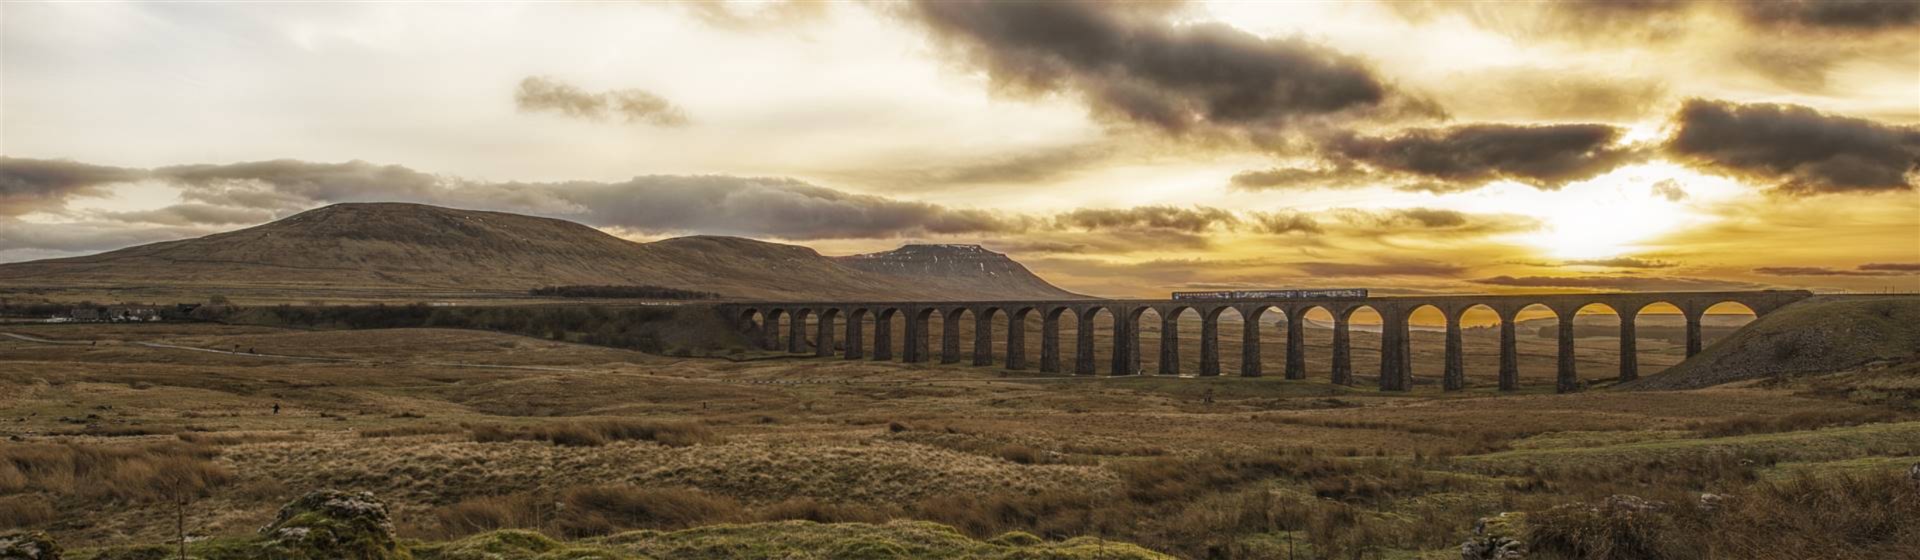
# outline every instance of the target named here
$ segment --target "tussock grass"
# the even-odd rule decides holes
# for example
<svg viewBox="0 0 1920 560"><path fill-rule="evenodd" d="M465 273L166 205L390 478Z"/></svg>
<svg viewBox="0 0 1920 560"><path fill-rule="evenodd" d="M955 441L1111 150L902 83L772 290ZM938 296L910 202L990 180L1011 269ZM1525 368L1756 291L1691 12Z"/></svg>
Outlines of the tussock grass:
<svg viewBox="0 0 1920 560"><path fill-rule="evenodd" d="M53 506L47 499L34 495L0 496L0 529L29 527L52 521L57 516Z"/></svg>
<svg viewBox="0 0 1920 560"><path fill-rule="evenodd" d="M556 521L556 527L560 533L573 537L597 536L628 529L683 529L701 525L739 521L744 518L742 506L731 498L707 494L697 490L676 488L651 489L628 486L609 485L572 488L561 493L560 502L566 507L567 515Z"/></svg>
<svg viewBox="0 0 1920 560"><path fill-rule="evenodd" d="M571 422L518 428L495 425L478 426L471 429L473 440L481 443L527 440L545 441L556 445L598 447L614 441L651 441L672 447L684 447L696 445L713 445L724 443L724 439L705 425L685 422L665 422L641 420L602 420L583 422Z"/></svg>
<svg viewBox="0 0 1920 560"><path fill-rule="evenodd" d="M399 426L384 428L376 428L359 431L359 436L363 438L379 438L402 437L425 435L452 434L471 430L457 426L437 424L425 425Z"/></svg>
<svg viewBox="0 0 1920 560"><path fill-rule="evenodd" d="M1892 411L1880 409L1848 407L1837 409L1801 411L1783 415L1744 415L1726 419L1697 423L1690 428L1705 437L1721 437L1786 432L1890 422L1900 420L1902 416Z"/></svg>
<svg viewBox="0 0 1920 560"><path fill-rule="evenodd" d="M231 480L232 474L212 461L218 452L209 447L177 442L162 442L140 445L41 444L15 444L0 446L0 492L13 493L31 490L61 495L148 501L175 500L205 495L212 489Z"/></svg>
<svg viewBox="0 0 1920 560"><path fill-rule="evenodd" d="M226 446L255 443L298 441L309 439L305 433L262 432L182 432L174 435L181 441L197 445L218 446Z"/></svg>

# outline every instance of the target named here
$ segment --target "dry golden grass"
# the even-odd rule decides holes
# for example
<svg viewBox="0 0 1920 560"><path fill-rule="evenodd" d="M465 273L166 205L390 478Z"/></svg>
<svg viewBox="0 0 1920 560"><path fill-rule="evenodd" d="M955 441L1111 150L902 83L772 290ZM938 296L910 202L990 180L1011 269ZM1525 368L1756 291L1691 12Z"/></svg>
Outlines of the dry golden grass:
<svg viewBox="0 0 1920 560"><path fill-rule="evenodd" d="M1505 511L1537 511L1618 492L1683 502L1701 491L1756 492L1787 470L1821 472L1839 460L1858 473L1910 465L1920 446L1905 444L1920 427L1884 406L1846 394L1779 387L1648 393L1543 394L1544 383L1508 396L1484 388L1448 395L1424 384L1408 395L1335 387L1320 380L1037 377L979 368L795 358L737 362L677 359L476 332L427 329L369 332L225 332L212 325L143 339L221 348L241 341L294 354L303 348L354 362L316 362L150 348L135 345L57 346L0 341L0 432L23 442L0 442L0 454L82 446L138 457L171 447L227 476L211 476L187 521L194 534L240 534L256 529L286 498L316 488L371 491L389 502L408 535L439 537L504 527L531 527L557 535L726 521L926 519L951 524L981 539L1017 529L1053 538L1098 534L1193 558L1284 558L1291 546L1315 558L1436 555L1455 548L1479 516ZM37 475L0 461L0 513L55 532L71 546L165 541L172 532L172 509L103 492L51 492ZM98 435L70 435L90 423Z"/></svg>

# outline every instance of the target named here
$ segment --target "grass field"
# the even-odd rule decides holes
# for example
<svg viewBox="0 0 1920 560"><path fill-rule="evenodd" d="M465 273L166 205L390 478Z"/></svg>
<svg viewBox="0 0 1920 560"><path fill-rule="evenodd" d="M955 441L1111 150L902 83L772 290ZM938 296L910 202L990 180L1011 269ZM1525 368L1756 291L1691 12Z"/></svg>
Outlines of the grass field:
<svg viewBox="0 0 1920 560"><path fill-rule="evenodd" d="M121 545L170 543L180 514L189 535L240 538L270 522L279 505L314 489L365 490L388 502L402 536L441 543L516 526L619 551L604 557L700 557L672 542L720 539L819 542L835 531L920 535L960 550L993 550L987 540L1020 530L1050 541L1127 542L1181 558L1453 558L1479 518L1504 512L1536 512L1545 557L1614 557L1564 542L1568 505L1626 493L1671 504L1657 541L1726 558L1897 558L1920 542L1911 484L1887 483L1920 458L1920 421L1911 403L1809 384L1729 387L1693 391L1548 394L1550 340L1525 345L1526 391L1500 395L1484 375L1467 392L1443 393L1430 383L1402 395L1328 384L1322 369L1305 381L1264 378L1072 377L967 367L779 357L734 361L669 357L484 332L428 329L313 331L191 324L7 326L3 331L64 343L0 339L0 460L0 527L46 529L84 559ZM1850 519L1794 519L1791 503L1818 498L1878 511L1904 528L1862 536L1819 523L1868 523ZM1730 495L1742 505L1712 517L1693 508L1701 492ZM1416 336L1416 373L1436 377L1439 360L1428 340ZM937 523L960 532L947 540L908 520ZM1365 336L1356 331L1356 371L1366 373ZM1590 370L1605 376L1608 363L1596 349ZM606 537L631 530L694 531ZM425 559L455 545L420 547ZM1856 374L1897 385L1879 371ZM1862 480L1870 491L1830 480Z"/></svg>

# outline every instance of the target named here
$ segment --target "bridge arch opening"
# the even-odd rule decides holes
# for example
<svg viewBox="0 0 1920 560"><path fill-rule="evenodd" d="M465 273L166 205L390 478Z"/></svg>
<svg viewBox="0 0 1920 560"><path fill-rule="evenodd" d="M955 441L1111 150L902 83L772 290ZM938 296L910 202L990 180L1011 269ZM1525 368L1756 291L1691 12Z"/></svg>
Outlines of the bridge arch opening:
<svg viewBox="0 0 1920 560"><path fill-rule="evenodd" d="M1348 339L1345 349L1344 366L1336 361L1335 368L1345 368L1344 372L1336 369L1334 383L1349 385L1376 384L1380 373L1382 335L1384 322L1383 316L1373 306L1362 304L1344 310L1348 327ZM1335 348L1336 354L1342 350Z"/></svg>
<svg viewBox="0 0 1920 560"><path fill-rule="evenodd" d="M748 308L740 311L736 325L740 333L756 347L763 343L764 339L765 317L756 309Z"/></svg>
<svg viewBox="0 0 1920 560"><path fill-rule="evenodd" d="M1620 333L1622 317L1619 310L1613 306L1602 302L1593 302L1582 305L1572 314L1575 342L1576 375L1584 382L1602 382L1618 379L1620 365L1629 349L1624 343Z"/></svg>
<svg viewBox="0 0 1920 560"><path fill-rule="evenodd" d="M1558 327L1561 319L1559 314L1545 304L1535 303L1520 308L1515 314L1517 368L1520 386L1539 386L1543 383L1551 386L1558 373Z"/></svg>
<svg viewBox="0 0 1920 560"><path fill-rule="evenodd" d="M1709 347L1757 319L1757 314L1749 305L1733 300L1726 300L1713 304L1705 309L1702 316L1702 349Z"/></svg>
<svg viewBox="0 0 1920 560"><path fill-rule="evenodd" d="M1043 371L1062 373L1070 373L1074 371L1079 342L1079 318L1082 313L1068 306L1059 306L1045 312L1042 318L1042 330L1041 362ZM1049 355L1046 349L1047 338L1051 338L1054 351ZM1043 326L1050 321L1055 327L1049 332Z"/></svg>
<svg viewBox="0 0 1920 560"><path fill-rule="evenodd" d="M1215 326L1212 343L1217 350L1213 362L1217 369L1212 374L1227 376L1239 375L1242 370L1242 344L1246 318L1240 311L1229 306L1221 306L1211 311L1210 319ZM1206 357L1202 355L1201 374L1208 374ZM1203 333L1202 347L1205 348L1209 342Z"/></svg>
<svg viewBox="0 0 1920 560"><path fill-rule="evenodd" d="M1643 377L1661 372L1685 359L1686 327L1685 315L1679 307L1670 302L1659 301L1643 305L1634 312L1636 359L1639 376Z"/></svg>
<svg viewBox="0 0 1920 560"><path fill-rule="evenodd" d="M1156 371L1175 375L1194 376L1200 374L1201 341L1203 319L1200 311L1186 306L1176 306L1169 309L1162 322L1162 328L1174 328L1170 350L1165 357L1165 368Z"/></svg>
<svg viewBox="0 0 1920 560"><path fill-rule="evenodd" d="M1250 359L1257 369L1258 374L1264 376L1284 376L1286 365L1286 359L1288 336L1288 314L1283 308L1269 305L1252 307L1247 310L1247 316L1243 319L1255 324L1251 333L1256 343L1250 357L1245 350L1247 342L1245 338L1250 333L1238 332L1233 333L1242 337L1243 350L1240 356L1244 362ZM1229 370L1236 373L1244 370Z"/></svg>
<svg viewBox="0 0 1920 560"><path fill-rule="evenodd" d="M1128 318L1134 334L1134 374L1155 374L1161 371L1160 364L1162 352L1163 317L1159 311L1149 306L1141 306L1134 309Z"/></svg>
<svg viewBox="0 0 1920 560"><path fill-rule="evenodd" d="M1088 307L1076 326L1075 365L1075 374L1097 374L1108 373L1115 358L1114 353L1121 351L1121 346L1115 338L1118 319L1112 310L1104 306Z"/></svg>
<svg viewBox="0 0 1920 560"><path fill-rule="evenodd" d="M827 307L812 315L816 318L813 326L807 330L814 338L814 345L818 355L823 356L844 350L844 336L837 330L843 326L841 309L836 307Z"/></svg>
<svg viewBox="0 0 1920 560"><path fill-rule="evenodd" d="M971 357L975 314L968 307L959 307L942 310L941 321L933 330L938 333L940 363L959 363L969 361Z"/></svg>
<svg viewBox="0 0 1920 560"><path fill-rule="evenodd" d="M1421 304L1409 311L1407 317L1407 333L1409 339L1411 387L1426 385L1439 386L1445 373L1445 342L1448 319L1444 311L1433 304Z"/></svg>
<svg viewBox="0 0 1920 560"><path fill-rule="evenodd" d="M809 353L813 351L814 347L813 333L817 332L816 328L819 318L817 310L810 308L800 308L793 311L793 319L799 328L798 333L789 330L788 334L797 340L797 345L788 345L788 352Z"/></svg>
<svg viewBox="0 0 1920 560"><path fill-rule="evenodd" d="M763 328L768 329L765 333L766 350L775 351L783 351L787 348L788 330L791 320L790 313L784 308L772 308L767 310Z"/></svg>
<svg viewBox="0 0 1920 560"><path fill-rule="evenodd" d="M1463 369L1463 388L1471 389L1477 385L1491 386L1497 385L1499 366L1501 315L1495 310L1486 304L1474 304L1460 311L1456 319L1462 331L1462 342L1461 357Z"/></svg>
<svg viewBox="0 0 1920 560"><path fill-rule="evenodd" d="M1307 378L1313 380L1328 380L1332 378L1333 362L1334 316L1330 310L1323 306L1315 305L1301 309L1302 338L1305 354Z"/></svg>
<svg viewBox="0 0 1920 560"><path fill-rule="evenodd" d="M876 323L885 323L886 336L882 337L876 329L874 336L875 359L883 359L887 361L904 361L906 342L905 330L907 321L907 313L900 309L888 307L882 310L876 314ZM887 351L880 353L882 348Z"/></svg>
<svg viewBox="0 0 1920 560"><path fill-rule="evenodd" d="M1007 340L1008 346L1003 356L1004 362L1009 369L1032 370L1036 368L1037 360L1041 347L1042 327L1040 313L1033 307L1010 308L1005 314L1008 333ZM1016 332L1014 324L1020 325ZM1018 338L1018 344L1013 343Z"/></svg>

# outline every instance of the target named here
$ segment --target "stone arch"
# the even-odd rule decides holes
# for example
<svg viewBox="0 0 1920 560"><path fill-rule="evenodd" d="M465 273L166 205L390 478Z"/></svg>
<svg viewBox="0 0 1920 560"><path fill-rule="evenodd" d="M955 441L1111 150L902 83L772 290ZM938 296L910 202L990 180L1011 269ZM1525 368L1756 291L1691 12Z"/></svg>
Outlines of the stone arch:
<svg viewBox="0 0 1920 560"><path fill-rule="evenodd" d="M1039 339L1041 326L1036 322L1036 309L1031 306L1012 307L1006 314L1007 333L1004 363L1008 370L1025 370L1029 364L1028 348L1039 348L1041 343Z"/></svg>
<svg viewBox="0 0 1920 560"><path fill-rule="evenodd" d="M1353 385L1357 383L1356 371L1365 371L1354 364L1376 364L1381 362L1382 337L1386 316L1372 305L1361 303L1340 308L1335 311L1333 382L1342 385Z"/></svg>
<svg viewBox="0 0 1920 560"><path fill-rule="evenodd" d="M791 314L791 323L787 333L789 338L785 349L790 353L801 353L809 351L812 343L807 335L817 316L813 309L806 307L800 307L793 310Z"/></svg>
<svg viewBox="0 0 1920 560"><path fill-rule="evenodd" d="M846 335L841 343L844 358L850 360L863 359L866 355L866 349L873 332L869 325L872 320L872 314L868 308L862 307L853 307L847 310L845 327Z"/></svg>
<svg viewBox="0 0 1920 560"><path fill-rule="evenodd" d="M905 356L905 348L907 344L905 329L909 315L903 308L886 307L875 314L874 357L876 361L902 360Z"/></svg>
<svg viewBox="0 0 1920 560"><path fill-rule="evenodd" d="M828 356L840 348L839 341L835 331L838 320L842 312L839 307L826 307L818 312L813 331L814 333L815 355L821 357Z"/></svg>
<svg viewBox="0 0 1920 560"><path fill-rule="evenodd" d="M1100 362L1099 355L1099 334L1104 330L1111 333L1119 320L1112 310L1102 305L1091 305L1084 308L1076 318L1075 343L1075 374L1098 374ZM1111 351L1121 348L1110 340L1107 349ZM1102 329L1101 320L1104 316L1106 320L1106 329Z"/></svg>
<svg viewBox="0 0 1920 560"><path fill-rule="evenodd" d="M1517 337L1517 358L1516 365L1518 382L1523 384L1546 379L1554 379L1558 375L1557 334L1561 319L1560 312L1545 303L1534 302L1518 306L1510 318L1515 325Z"/></svg>
<svg viewBox="0 0 1920 560"><path fill-rule="evenodd" d="M1041 334L1041 358L1040 371L1048 373L1057 373L1066 371L1070 368L1062 362L1078 352L1078 328L1079 318L1082 312L1069 305L1060 305L1044 310L1041 314L1042 323Z"/></svg>
<svg viewBox="0 0 1920 560"><path fill-rule="evenodd" d="M1132 360L1133 374L1150 374L1162 371L1161 362L1164 357L1162 348L1165 323L1161 309L1150 305L1139 305L1128 311L1126 320L1133 338L1133 349ZM1178 351L1176 339L1174 351L1176 355Z"/></svg>
<svg viewBox="0 0 1920 560"><path fill-rule="evenodd" d="M1156 309L1156 313L1161 313L1161 328L1159 360L1156 365L1156 373L1172 375L1193 375L1199 373L1201 352L1197 335L1201 334L1202 313L1186 305L1173 305L1160 309Z"/></svg>
<svg viewBox="0 0 1920 560"><path fill-rule="evenodd" d="M1581 354L1588 356L1589 365L1597 366L1605 362L1594 358L1612 352L1621 357L1614 364L1625 364L1635 347L1623 335L1630 328L1618 306L1620 302L1590 301L1574 306L1562 319L1561 331L1570 333L1572 337L1573 362L1569 367L1574 368L1575 383L1582 387L1586 383L1578 377L1582 372L1593 378L1598 374L1617 377L1622 374L1623 370L1608 372L1589 367L1583 367L1579 364ZM1614 319L1608 322L1597 310L1603 310Z"/></svg>
<svg viewBox="0 0 1920 560"><path fill-rule="evenodd" d="M1335 320L1334 308L1319 304L1308 304L1297 309L1303 331L1301 335L1304 373L1308 379L1331 379L1333 358L1332 354Z"/></svg>
<svg viewBox="0 0 1920 560"><path fill-rule="evenodd" d="M941 321L933 328L938 332L940 343L940 363L944 364L959 363L968 352L971 339L972 326L969 319L977 317L968 307L949 307L940 310Z"/></svg>
<svg viewBox="0 0 1920 560"><path fill-rule="evenodd" d="M1730 298L1717 301L1700 308L1700 347L1695 352L1711 346L1740 328L1758 319L1761 313L1756 305L1743 300Z"/></svg>
<svg viewBox="0 0 1920 560"><path fill-rule="evenodd" d="M1203 315L1202 352L1201 375L1237 374L1242 371L1244 358L1243 341L1246 318L1240 310L1230 305L1222 305L1206 310ZM1211 333L1207 332L1207 324L1212 324ZM1207 350L1211 345L1212 351Z"/></svg>
<svg viewBox="0 0 1920 560"><path fill-rule="evenodd" d="M772 351L782 351L786 346L785 342L791 318L787 309L775 307L767 310L764 324L765 334L765 349Z"/></svg>
<svg viewBox="0 0 1920 560"><path fill-rule="evenodd" d="M1445 350L1447 332L1454 317L1439 305L1430 303L1415 303L1402 311L1403 323L1408 340L1406 344L1408 373L1411 385L1423 384L1421 380L1438 380L1443 388L1459 388L1448 386L1448 357Z"/></svg>
<svg viewBox="0 0 1920 560"><path fill-rule="evenodd" d="M1242 309L1243 319L1247 326L1241 333L1241 365L1238 371L1244 376L1253 377L1263 376L1268 372L1286 372L1286 357L1291 350L1286 343L1290 334L1287 329L1292 314L1279 305L1260 303L1247 306ZM1274 336L1265 336L1270 325Z"/></svg>
<svg viewBox="0 0 1920 560"><path fill-rule="evenodd" d="M1635 333L1634 339L1635 353L1634 359L1638 376L1642 376L1657 373L1677 364L1685 359L1687 314L1684 308L1667 298L1635 303L1622 310L1622 318L1632 316Z"/></svg>
<svg viewBox="0 0 1920 560"><path fill-rule="evenodd" d="M1483 303L1476 303L1459 308L1453 313L1452 322L1461 332L1459 389L1467 389L1475 386L1474 379L1494 379L1497 385L1500 358L1501 332L1506 323L1505 316L1493 307Z"/></svg>

